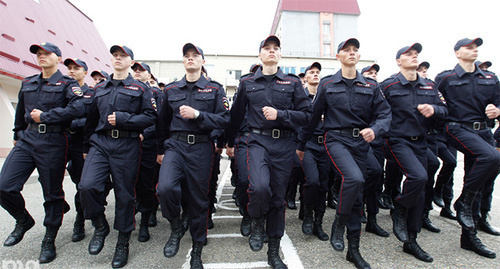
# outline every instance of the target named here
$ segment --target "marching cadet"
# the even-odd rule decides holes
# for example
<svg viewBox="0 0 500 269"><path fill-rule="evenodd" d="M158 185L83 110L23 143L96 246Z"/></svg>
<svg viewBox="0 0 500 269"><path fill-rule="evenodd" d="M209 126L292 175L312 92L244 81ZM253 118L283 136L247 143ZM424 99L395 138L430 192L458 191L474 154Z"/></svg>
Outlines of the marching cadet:
<svg viewBox="0 0 500 269"><path fill-rule="evenodd" d="M94 234L89 243L89 254L94 255L99 254L104 246L104 241L110 230L104 213L105 195L105 186L110 174L112 177L116 202L114 228L119 231L115 252L112 262L112 268L120 268L126 265L128 258L130 234L135 229L134 218L135 186L140 162L141 140L140 136L144 129L154 124L156 119L156 102L147 85L134 79L129 73L130 67L134 64L132 50L125 46L114 45L110 49L111 57L114 73L110 75L110 79L97 84L94 90L95 94L94 101L88 115L85 127L85 145L84 152L88 152L86 159L80 184L81 201L86 219L91 219L95 229Z"/></svg>
<svg viewBox="0 0 500 269"><path fill-rule="evenodd" d="M93 88L90 88L84 81L88 68L85 62L79 59L67 58L64 63L68 70L68 75L77 81L83 93L84 114L83 117L73 120L70 127L68 158L67 170L73 182L75 183L77 191L74 198L77 215L74 224L72 239L73 242L77 242L83 240L85 236L85 231L84 227L85 221L83 209L80 200L80 193L78 190L78 185L80 181L84 163L83 153L84 129L87 115L90 110L94 95Z"/></svg>
<svg viewBox="0 0 500 269"><path fill-rule="evenodd" d="M492 63L489 61L479 62L481 61L477 61L475 62L480 69L484 71L488 71L488 68L492 66Z"/></svg>
<svg viewBox="0 0 500 269"><path fill-rule="evenodd" d="M338 47L336 57L341 63L341 69L335 74L323 78L318 87L318 92L313 105L313 117L307 129L302 129L299 138L301 142L310 140L314 130L324 113L325 147L332 162L341 178L341 185L335 219L332 225L330 242L335 251L344 251L344 233L347 225L348 249L346 259L354 264L358 268L370 268L369 264L364 260L359 251L361 228L362 199L364 179L366 172L366 159L371 142L377 137L388 131L391 118L390 109L381 92L378 83L372 79L364 77L355 69L360 57L359 50L360 42L353 37L340 43ZM303 148L298 148L299 157L302 153Z"/></svg>
<svg viewBox="0 0 500 269"><path fill-rule="evenodd" d="M401 72L381 83L381 87L391 107L392 115L391 127L384 145L384 150L388 158L394 160L406 177L401 191L394 200L394 210L391 215L393 222L393 231L397 238L404 243L403 248L404 252L408 253L425 262L432 262L433 258L420 247L416 241L417 235L421 230L424 205L425 187L428 180L427 168L428 164L427 154L428 148L426 137L434 121L443 120L447 112L445 103L440 99L440 95L432 82L421 77L416 72L418 65L418 56L422 49L420 43L415 44L401 48L396 55L396 60Z"/></svg>
<svg viewBox="0 0 500 269"><path fill-rule="evenodd" d="M146 242L150 240L149 225L149 220L155 209L156 201L156 197L155 188L157 181L156 179L157 173L156 169L158 168L156 164L157 150L155 125L145 128L144 133L140 134L141 142L141 150L139 174L135 188L136 190L136 210L141 212L141 218L138 239L139 242ZM134 73L134 79L140 81L149 86L152 95L155 100L155 104L158 105L159 101L159 89L151 86L151 81L156 82L152 78L151 67L145 63L136 62L131 66Z"/></svg>
<svg viewBox="0 0 500 269"><path fill-rule="evenodd" d="M305 93L299 78L294 75L285 75L277 65L281 57L281 42L276 36L269 36L259 44L259 57L263 65L254 74L241 78L238 90L238 96L234 102L231 111L231 123L227 130L228 136L235 138L246 115L249 130L248 143L248 160L249 186L247 192L249 196L248 213L253 218L249 242L250 248L254 251L259 251L263 248L264 234L264 223L266 223L266 231L269 238L268 263L272 268L287 268L279 256L280 240L284 233L285 223L285 196L291 170L294 153L294 148L290 146L294 144L294 129L305 125L310 117L310 102ZM234 148L229 144L227 150L228 156L234 156Z"/></svg>
<svg viewBox="0 0 500 269"><path fill-rule="evenodd" d="M446 136L450 144L465 155L465 168L464 183L461 195L455 202L454 207L457 212L457 220L462 227L461 241L461 248L471 250L480 255L490 258L495 258L497 254L485 246L477 236L477 227L476 223L480 217L480 208L487 213L483 207L485 203L481 202L481 206L473 204L475 199L480 200L482 196L487 195L485 190L492 190L500 164L500 154L494 147L492 132L486 122L490 119L494 119L500 116L500 101L499 82L497 77L491 73L477 68L474 63L478 55L478 48L484 41L480 38L471 39L465 38L460 40L455 44L454 49L458 62L454 69L442 72L436 78L436 84L448 104L449 112L445 125Z"/></svg>
<svg viewBox="0 0 500 269"><path fill-rule="evenodd" d="M61 60L62 55L60 49L54 44L46 42L39 44L33 44L29 49L31 53L36 54L37 61L42 70L40 74L29 77L22 82L15 116L14 129L14 147L7 157L0 173L0 205L10 213L16 220L15 230L7 237L3 245L7 247L14 246L22 240L25 233L34 226L35 221L25 208L25 201L21 193L22 188L36 167L40 175L38 179L43 189L45 215L44 224L46 231L42 243L39 263L47 263L53 261L56 257L55 239L63 218L63 214L70 209L64 199L63 182L65 170L68 140L66 131L70 126L72 120L83 115L84 110L82 99L83 93L77 82L73 79L62 74L58 69L58 64Z"/></svg>
<svg viewBox="0 0 500 269"><path fill-rule="evenodd" d="M426 61L423 61L418 65L417 72L418 73L420 77L427 79L428 79L428 74L427 72L430 66L430 63Z"/></svg>
<svg viewBox="0 0 500 269"><path fill-rule="evenodd" d="M377 81L378 71L379 73L380 67L378 64L374 64L370 66L368 66L362 69L361 73L364 77L368 77L373 79Z"/></svg>
<svg viewBox="0 0 500 269"><path fill-rule="evenodd" d="M171 83L165 87L164 98L157 125L158 148L158 161L161 165L157 191L163 216L170 222L172 230L170 237L164 247L164 255L168 258L175 256L178 252L180 241L185 232L180 215L182 194L189 194L187 198L182 197L188 202L190 217L190 230L193 242L190 264L192 268L203 268L201 257L202 248L207 236L207 220L209 212L209 199L208 195L211 173L211 169L214 147L210 139L210 133L215 129L224 129L229 121L229 105L223 87L219 83L208 80L201 74L201 69L205 61L203 51L198 47L188 42L183 48L183 63L187 74L179 81ZM182 190L185 186L186 190Z"/></svg>
<svg viewBox="0 0 500 269"><path fill-rule="evenodd" d="M94 70L93 72L92 70L91 76L94 82L94 86L103 81L109 79L109 75L105 71L101 70Z"/></svg>

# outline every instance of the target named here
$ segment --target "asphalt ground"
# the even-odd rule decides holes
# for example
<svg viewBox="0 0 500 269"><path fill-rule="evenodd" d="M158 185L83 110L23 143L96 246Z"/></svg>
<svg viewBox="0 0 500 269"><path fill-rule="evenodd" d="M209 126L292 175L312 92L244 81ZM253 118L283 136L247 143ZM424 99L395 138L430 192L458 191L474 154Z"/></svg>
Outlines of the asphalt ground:
<svg viewBox="0 0 500 269"><path fill-rule="evenodd" d="M57 259L48 264L40 265L37 262L45 230L42 224L44 216L42 191L35 172L26 183L23 192L28 210L36 220L36 225L28 232L20 243L12 247L0 246L0 263L2 268L110 268L118 233L114 229L106 239L105 247L98 256L88 255L88 246L93 230L90 221L86 221L86 236L83 241L75 243L70 241L75 217L74 202L75 186L67 175L64 182L65 197L73 209L64 216L63 224L56 239ZM374 268L500 268L500 258L489 259L460 248L460 227L457 222L440 217L438 209L436 205L431 213L431 220L442 230L438 234L422 230L417 239L422 248L433 256L435 262L425 263L402 251L402 245L392 233L392 223L388 210L381 210L378 216L379 224L392 234L386 239L370 233L362 232L360 250L364 258ZM239 228L241 217L231 197L234 188L230 184L229 162L226 155L221 161L221 172L219 179L217 212L213 216L215 227L208 231L208 245L203 248L202 258L205 268L270 268L267 264L267 244L261 252L252 252L248 245L248 238L240 235ZM301 221L297 218L298 210L286 210L286 232L281 242L281 256L290 268L355 268L345 259L346 251L335 252L328 241L320 241L314 236L304 235L301 230ZM163 247L170 234L170 226L158 211L158 227L150 228L151 240L143 243L137 241L138 231L132 233L129 259L126 268L189 268L189 255L191 247L191 237L188 231L182 239L180 249L176 257L166 259L163 255ZM14 228L15 220L4 210L0 208L0 240L3 241ZM500 226L500 192L495 190L490 222L494 225ZM478 236L486 246L499 253L500 249L500 238L479 232ZM455 196L459 195L462 187L463 169L463 161L460 161L455 173ZM108 205L106 211L107 219L112 227L114 216L114 193L108 196ZM335 211L328 207L324 221L324 230L329 234ZM140 214L135 221L140 222Z"/></svg>

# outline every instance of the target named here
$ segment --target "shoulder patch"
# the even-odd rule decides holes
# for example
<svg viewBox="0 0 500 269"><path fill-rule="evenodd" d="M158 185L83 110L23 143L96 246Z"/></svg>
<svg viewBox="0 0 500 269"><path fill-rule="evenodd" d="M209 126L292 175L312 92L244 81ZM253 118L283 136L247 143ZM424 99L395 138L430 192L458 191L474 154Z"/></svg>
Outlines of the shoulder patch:
<svg viewBox="0 0 500 269"><path fill-rule="evenodd" d="M441 93L441 92L438 91L438 94L439 98L443 104L446 104L446 101L444 97Z"/></svg>
<svg viewBox="0 0 500 269"><path fill-rule="evenodd" d="M151 98L151 104L154 110L157 111L157 106L156 99L155 98Z"/></svg>
<svg viewBox="0 0 500 269"><path fill-rule="evenodd" d="M222 99L223 105L223 107L227 110L229 110L229 103L227 97L224 96Z"/></svg>
<svg viewBox="0 0 500 269"><path fill-rule="evenodd" d="M83 96L83 93L80 87L75 87L77 86L71 88L71 89L74 94L78 96Z"/></svg>

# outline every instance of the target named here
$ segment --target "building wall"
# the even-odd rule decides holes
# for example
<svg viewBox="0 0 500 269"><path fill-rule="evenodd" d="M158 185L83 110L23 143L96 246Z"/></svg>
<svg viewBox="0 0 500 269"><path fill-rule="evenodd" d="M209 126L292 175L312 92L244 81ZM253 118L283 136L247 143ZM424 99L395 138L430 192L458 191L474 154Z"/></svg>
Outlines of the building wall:
<svg viewBox="0 0 500 269"><path fill-rule="evenodd" d="M320 28L318 27L320 19L318 12L283 11L279 25L281 29L281 35L277 35L280 37L282 44L282 54L286 56L293 56L316 57L321 56L320 45Z"/></svg>
<svg viewBox="0 0 500 269"><path fill-rule="evenodd" d="M333 36L334 47L336 51L336 49L340 43L350 38L358 38L358 15L338 14L333 14Z"/></svg>

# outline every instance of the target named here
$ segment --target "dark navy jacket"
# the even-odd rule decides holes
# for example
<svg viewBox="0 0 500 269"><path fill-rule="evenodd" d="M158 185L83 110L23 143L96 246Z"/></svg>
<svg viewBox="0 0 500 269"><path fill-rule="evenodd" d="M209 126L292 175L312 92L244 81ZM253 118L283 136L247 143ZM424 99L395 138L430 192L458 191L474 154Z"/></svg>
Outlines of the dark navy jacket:
<svg viewBox="0 0 500 269"><path fill-rule="evenodd" d="M158 154L163 154L165 150L164 147L164 141L170 137L172 132L179 132L202 135L209 135L215 129L224 129L229 121L229 104L222 85L217 82L211 80L207 80L204 76L201 76L194 86L192 91L189 92L185 76L181 81L171 83L165 87L164 98L157 125L158 150ZM179 107L183 105L187 105L199 111L200 115L195 119L184 119L180 114Z"/></svg>
<svg viewBox="0 0 500 269"><path fill-rule="evenodd" d="M443 95L447 103L449 112L446 121L463 122L484 122L488 119L485 113L485 109L488 104L493 104L500 108L500 88L498 78L492 73L487 71L483 71L478 68L472 73L467 73L458 63L453 70L444 71L436 76L436 85L438 89Z"/></svg>
<svg viewBox="0 0 500 269"><path fill-rule="evenodd" d="M228 129L228 137L234 137L240 131L240 127L246 115L248 128L261 129L273 129L292 130L306 125L310 120L310 100L306 95L301 82L297 76L293 75L285 75L280 68L269 83L262 73L262 68L259 68L256 72L240 79L238 94L231 109L231 123ZM277 120L266 120L261 109L265 106L269 106L278 110ZM232 148L234 139L228 139L228 146Z"/></svg>
<svg viewBox="0 0 500 269"><path fill-rule="evenodd" d="M305 132L301 132L299 139L302 143L309 140L324 113L324 127L326 132L332 129L357 128L361 129L370 128L374 131L376 137L385 133L389 128L391 117L391 113L390 108L383 95L378 84L375 80L363 77L358 71L352 87L348 86L341 74L341 69L336 74L325 77L321 79L313 106L313 118ZM303 150L303 148L298 149Z"/></svg>
<svg viewBox="0 0 500 269"><path fill-rule="evenodd" d="M136 80L130 74L127 78L119 83L116 87L112 84L113 74L110 79L97 84L94 90L95 96L85 126L85 145L84 152L88 151L90 136L94 133L115 129L130 131L135 131L141 133L146 128L154 124L156 120L155 104L156 102L151 93L148 86L141 82ZM116 114L116 125L112 126L107 119L114 111Z"/></svg>
<svg viewBox="0 0 500 269"><path fill-rule="evenodd" d="M425 137L436 122L443 119L447 114L447 108L444 100L432 81L423 78L417 75L417 81L415 87L404 77L402 73L399 73L395 76L387 79L381 83L382 90L387 100L391 107L392 115L391 127L387 136L394 137L411 137L415 136ZM429 104L433 106L434 110L434 115L427 119L418 111L417 106L420 104Z"/></svg>
<svg viewBox="0 0 500 269"><path fill-rule="evenodd" d="M23 81L19 93L14 125L14 140L18 140L18 132L26 129L30 123L35 123L30 114L33 109L38 109L44 112L40 115L41 123L49 125L55 125L69 127L73 119L82 116L84 110L82 99L83 93L77 82L72 77L64 76L59 70L49 78L46 82L42 83L42 73L27 78Z"/></svg>
<svg viewBox="0 0 500 269"><path fill-rule="evenodd" d="M90 110L90 108L92 104L94 96L94 89L90 87L86 84L84 84L81 88L81 89L83 93L83 97L84 113L81 118L75 119L72 122L70 128L72 130L79 130L77 129L83 130L86 122L86 118Z"/></svg>

